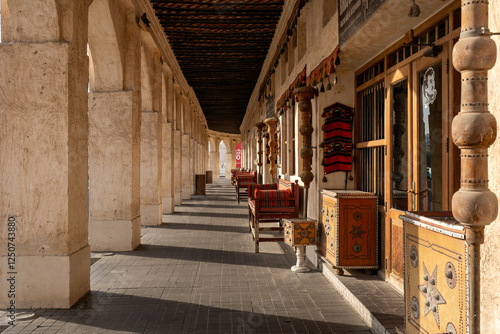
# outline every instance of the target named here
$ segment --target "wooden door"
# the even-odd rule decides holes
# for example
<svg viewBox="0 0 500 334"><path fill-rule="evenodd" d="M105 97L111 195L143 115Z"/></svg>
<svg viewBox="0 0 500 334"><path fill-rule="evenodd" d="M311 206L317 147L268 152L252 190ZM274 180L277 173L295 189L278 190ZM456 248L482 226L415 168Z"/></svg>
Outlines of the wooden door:
<svg viewBox="0 0 500 334"><path fill-rule="evenodd" d="M452 112L448 106L448 84L449 80L447 71L448 57L447 47L436 57L421 57L387 76L386 83L387 90L386 108L387 112L386 137L390 139L386 163L386 173L391 181L386 184L387 204L387 214L385 220L385 230L386 246L385 250L386 272L389 281L401 289L403 288L404 269L403 264L403 224L399 217L406 211L445 211L450 209L451 196L449 183L452 178L453 171L450 166L449 149Z"/></svg>
<svg viewBox="0 0 500 334"><path fill-rule="evenodd" d="M408 192L411 188L412 174L412 156L409 152L412 144L412 119L409 108L412 104L412 96L410 88L411 78L411 64L407 64L386 77L387 92L386 105L386 137L389 143L386 158L386 175L390 181L386 183L386 203L387 212L385 216L384 232L385 238L385 255L386 279L402 291L403 287L404 268L403 263L403 226L399 216L409 209L411 197Z"/></svg>

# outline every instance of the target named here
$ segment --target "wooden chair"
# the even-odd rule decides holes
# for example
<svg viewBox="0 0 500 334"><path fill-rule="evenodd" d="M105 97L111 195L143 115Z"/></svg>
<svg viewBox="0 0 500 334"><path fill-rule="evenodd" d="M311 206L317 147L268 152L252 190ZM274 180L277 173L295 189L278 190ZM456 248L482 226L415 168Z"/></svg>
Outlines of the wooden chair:
<svg viewBox="0 0 500 334"><path fill-rule="evenodd" d="M292 182L280 179L279 178L275 184L254 185L249 187L249 198L248 202L249 208L249 228L252 233L252 236L255 243L255 253L259 253L259 242L272 242L283 241L285 237L261 237L260 232L284 231L280 220L287 218L299 218L299 188L298 181ZM274 222L275 226L267 227L261 225Z"/></svg>
<svg viewBox="0 0 500 334"><path fill-rule="evenodd" d="M236 173L242 170L240 169L242 168L235 168L237 169L232 169L230 170L231 176L231 184L234 185L235 185L236 179Z"/></svg>
<svg viewBox="0 0 500 334"><path fill-rule="evenodd" d="M257 179L257 175L256 171L252 171L248 172L244 171L240 171L235 174L235 186L237 203L239 204L240 202L240 189L248 189L250 185L251 186L256 184Z"/></svg>

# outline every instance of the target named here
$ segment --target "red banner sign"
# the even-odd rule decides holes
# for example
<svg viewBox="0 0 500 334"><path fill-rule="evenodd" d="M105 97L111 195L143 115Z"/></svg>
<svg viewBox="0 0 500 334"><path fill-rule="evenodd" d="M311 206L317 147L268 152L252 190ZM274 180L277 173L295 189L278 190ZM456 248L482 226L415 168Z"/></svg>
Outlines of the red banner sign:
<svg viewBox="0 0 500 334"><path fill-rule="evenodd" d="M236 157L236 168L241 167L241 141L237 146L235 151Z"/></svg>

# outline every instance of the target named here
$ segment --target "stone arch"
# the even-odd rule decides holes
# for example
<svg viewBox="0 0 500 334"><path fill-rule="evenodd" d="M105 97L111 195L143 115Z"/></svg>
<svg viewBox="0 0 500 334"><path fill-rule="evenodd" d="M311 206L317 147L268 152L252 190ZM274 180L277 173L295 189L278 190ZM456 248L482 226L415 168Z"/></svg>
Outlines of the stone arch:
<svg viewBox="0 0 500 334"><path fill-rule="evenodd" d="M227 145L227 140L223 139L219 141L218 149L219 163L219 173L220 177L224 176L227 180L228 176L228 169L230 173L230 168L228 168L228 164L230 164L230 160L231 159L227 160L228 156L228 151L230 150L230 146Z"/></svg>
<svg viewBox="0 0 500 334"><path fill-rule="evenodd" d="M218 147L217 144L216 139L210 136L208 138L208 142L210 146L208 146L212 148L212 150L213 150Z"/></svg>
<svg viewBox="0 0 500 334"><path fill-rule="evenodd" d="M94 0L89 8L89 33L88 37L89 41L89 54L91 55L90 82L90 90L95 91L112 91L123 90L124 82L122 53L120 49L120 44L118 39L113 21L118 19L119 14L115 8L111 11L110 4L110 0Z"/></svg>

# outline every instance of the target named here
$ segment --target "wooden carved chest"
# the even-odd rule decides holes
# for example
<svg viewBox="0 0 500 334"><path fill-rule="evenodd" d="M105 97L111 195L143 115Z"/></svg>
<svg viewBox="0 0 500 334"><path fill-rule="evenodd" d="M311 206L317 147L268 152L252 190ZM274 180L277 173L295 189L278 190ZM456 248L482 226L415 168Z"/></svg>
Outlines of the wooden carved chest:
<svg viewBox="0 0 500 334"><path fill-rule="evenodd" d="M413 212L400 216L403 221L404 236L405 324L406 333L410 334L419 333L467 333L467 307L466 272L467 250L464 227L456 222L449 212Z"/></svg>
<svg viewBox="0 0 500 334"><path fill-rule="evenodd" d="M318 228L319 239L318 243L321 255L338 270L338 274L343 274L342 268L365 269L378 269L378 239L377 196L371 193L352 190L321 190L321 219Z"/></svg>

